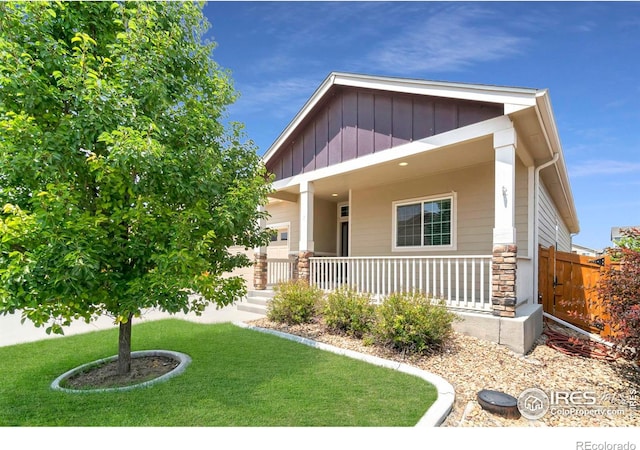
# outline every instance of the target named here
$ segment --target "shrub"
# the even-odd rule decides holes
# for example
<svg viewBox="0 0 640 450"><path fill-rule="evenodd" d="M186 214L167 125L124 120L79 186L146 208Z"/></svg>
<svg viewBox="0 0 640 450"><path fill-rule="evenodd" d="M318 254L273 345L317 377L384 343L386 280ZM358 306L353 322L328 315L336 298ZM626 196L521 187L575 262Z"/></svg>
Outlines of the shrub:
<svg viewBox="0 0 640 450"><path fill-rule="evenodd" d="M634 359L640 360L640 252L623 247L620 251L621 262L618 269L613 267L607 268L598 285L597 291L606 316L598 319L603 323L609 324L612 334L608 339L612 341L621 352Z"/></svg>
<svg viewBox="0 0 640 450"><path fill-rule="evenodd" d="M376 308L377 318L374 330L374 337L377 343L402 351L414 353L422 353L432 349L439 348L444 341L451 335L453 321L458 319L454 313L446 309L443 301L432 300L420 293L394 293L387 297L380 306Z"/></svg>
<svg viewBox="0 0 640 450"><path fill-rule="evenodd" d="M334 331L343 332L351 336L359 338L370 332L375 321L375 307L371 301L371 297L367 294L360 294L349 288L343 288L331 292L328 296L323 306L322 314L328 328Z"/></svg>
<svg viewBox="0 0 640 450"><path fill-rule="evenodd" d="M322 291L318 288L310 285L306 282L302 280L291 280L286 282L276 285L274 298L271 300L267 309L267 317L273 321L292 325L311 322L313 318L317 315L323 296Z"/></svg>

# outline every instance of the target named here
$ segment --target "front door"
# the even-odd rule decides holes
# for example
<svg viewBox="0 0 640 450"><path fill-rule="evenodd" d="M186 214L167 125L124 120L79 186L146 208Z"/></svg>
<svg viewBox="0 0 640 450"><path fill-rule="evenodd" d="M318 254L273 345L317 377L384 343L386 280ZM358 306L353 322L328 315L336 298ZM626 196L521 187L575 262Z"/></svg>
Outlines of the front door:
<svg viewBox="0 0 640 450"><path fill-rule="evenodd" d="M345 257L349 257L349 222L345 221L340 223L340 255L338 256Z"/></svg>

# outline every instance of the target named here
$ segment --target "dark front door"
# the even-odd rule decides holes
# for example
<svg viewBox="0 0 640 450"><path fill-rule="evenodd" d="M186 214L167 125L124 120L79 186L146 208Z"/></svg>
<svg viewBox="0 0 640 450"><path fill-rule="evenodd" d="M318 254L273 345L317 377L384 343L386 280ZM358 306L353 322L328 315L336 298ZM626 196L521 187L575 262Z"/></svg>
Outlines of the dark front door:
<svg viewBox="0 0 640 450"><path fill-rule="evenodd" d="M349 257L349 240L348 242L349 236L349 222L341 222L340 226L341 231L340 248L340 257Z"/></svg>

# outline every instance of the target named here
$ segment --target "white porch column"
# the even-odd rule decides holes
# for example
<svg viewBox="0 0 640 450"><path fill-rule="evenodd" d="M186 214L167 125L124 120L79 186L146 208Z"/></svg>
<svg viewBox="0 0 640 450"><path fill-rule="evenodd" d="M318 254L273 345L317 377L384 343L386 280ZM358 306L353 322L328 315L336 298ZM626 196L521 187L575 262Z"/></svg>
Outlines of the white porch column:
<svg viewBox="0 0 640 450"><path fill-rule="evenodd" d="M309 258L313 256L314 248L314 229L313 225L314 219L314 187L312 182L303 181L300 185L300 236L299 245L298 268L298 278L308 282L310 278L310 267Z"/></svg>
<svg viewBox="0 0 640 450"><path fill-rule="evenodd" d="M494 192L495 198L492 261L492 306L494 315L505 317L515 317L515 312L517 300L516 295L517 253L515 218L515 172L517 137L513 126L504 130L494 133L495 165L495 179Z"/></svg>
<svg viewBox="0 0 640 450"><path fill-rule="evenodd" d="M494 210L495 216L493 236L493 240L494 244L511 244L516 242L515 217L515 210L514 206L515 196L515 174L516 142L516 133L514 128L510 128L494 134L495 164L495 182L494 186L495 196L495 205Z"/></svg>
<svg viewBox="0 0 640 450"><path fill-rule="evenodd" d="M254 288L257 290L262 290L266 289L267 283L267 246L261 246L254 248ZM266 220L263 218L259 218L258 223L260 229L266 229ZM258 212L265 212L265 207L260 205L258 208Z"/></svg>
<svg viewBox="0 0 640 450"><path fill-rule="evenodd" d="M302 182L300 186L300 229L299 252L313 252L314 250L313 229L314 215L314 187L312 182Z"/></svg>

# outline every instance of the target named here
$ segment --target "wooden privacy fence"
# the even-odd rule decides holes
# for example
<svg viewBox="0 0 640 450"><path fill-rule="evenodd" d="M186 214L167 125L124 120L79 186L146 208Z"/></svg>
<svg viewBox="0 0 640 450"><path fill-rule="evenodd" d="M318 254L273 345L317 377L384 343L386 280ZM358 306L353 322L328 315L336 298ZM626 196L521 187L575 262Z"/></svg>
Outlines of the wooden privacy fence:
<svg viewBox="0 0 640 450"><path fill-rule="evenodd" d="M596 288L604 270L612 264L609 256L586 256L563 252L559 252L553 247L539 249L538 282L539 301L543 306L545 312L574 325L586 331L605 337L609 336L611 331L607 325L600 329L592 324L595 317L606 317L606 312L599 301Z"/></svg>

